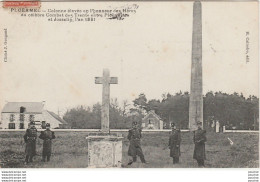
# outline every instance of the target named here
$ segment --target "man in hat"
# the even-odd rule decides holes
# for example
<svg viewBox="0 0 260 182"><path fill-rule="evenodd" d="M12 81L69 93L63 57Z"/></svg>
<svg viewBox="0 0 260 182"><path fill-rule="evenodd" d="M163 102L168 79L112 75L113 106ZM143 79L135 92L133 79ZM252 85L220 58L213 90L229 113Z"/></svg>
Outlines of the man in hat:
<svg viewBox="0 0 260 182"><path fill-rule="evenodd" d="M177 130L176 125L173 123L171 123L171 126L172 130L170 134L169 141L170 157L174 158L173 159L173 164L178 163L179 163L179 156L181 155L180 150L181 135L180 130Z"/></svg>
<svg viewBox="0 0 260 182"><path fill-rule="evenodd" d="M28 164L29 162L33 162L33 156L37 155L36 154L36 144L37 134L37 130L35 126L35 122L33 121L31 121L29 125L29 127L26 131L25 135L24 136L24 140L26 144L25 152L26 156L25 163Z"/></svg>
<svg viewBox="0 0 260 182"><path fill-rule="evenodd" d="M137 154L140 158L142 163L146 163L147 164L146 160L145 160L143 152L142 152L140 140L142 136L141 134L141 130L142 129L138 128L138 124L135 120L133 123L133 128L129 130L128 137L127 137L130 142L129 150L128 151L128 155L131 156L132 156L133 160L128 163L128 165L131 165L132 163L137 161Z"/></svg>
<svg viewBox="0 0 260 182"><path fill-rule="evenodd" d="M46 123L46 130L41 132L40 136L38 137L43 140L43 145L42 158L42 162L45 162L46 160L46 156L47 158L47 162L49 162L50 161L52 145L52 139L56 139L55 138L54 132L50 130L50 124L48 123Z"/></svg>
<svg viewBox="0 0 260 182"><path fill-rule="evenodd" d="M203 130L202 127L202 122L199 122L197 123L198 129L194 131L194 141L195 145L193 158L196 159L199 167L204 166L204 160L206 159L205 150L206 134L206 130Z"/></svg>

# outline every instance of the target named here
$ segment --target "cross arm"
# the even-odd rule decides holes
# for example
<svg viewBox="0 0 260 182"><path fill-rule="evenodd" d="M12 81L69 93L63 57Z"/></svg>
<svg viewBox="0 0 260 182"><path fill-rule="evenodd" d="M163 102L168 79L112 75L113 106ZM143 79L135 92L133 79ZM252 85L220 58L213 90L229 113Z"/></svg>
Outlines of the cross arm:
<svg viewBox="0 0 260 182"><path fill-rule="evenodd" d="M118 84L118 78L116 77L110 77L110 79L109 83L112 84Z"/></svg>
<svg viewBox="0 0 260 182"><path fill-rule="evenodd" d="M102 84L103 82L103 78L101 77L95 77L95 84Z"/></svg>

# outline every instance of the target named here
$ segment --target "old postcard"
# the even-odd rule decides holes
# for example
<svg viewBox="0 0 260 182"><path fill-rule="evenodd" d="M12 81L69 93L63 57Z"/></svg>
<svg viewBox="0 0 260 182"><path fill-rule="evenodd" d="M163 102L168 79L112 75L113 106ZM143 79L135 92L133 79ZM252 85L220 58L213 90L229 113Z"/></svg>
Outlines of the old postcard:
<svg viewBox="0 0 260 182"><path fill-rule="evenodd" d="M1 113L0 130L0 168L259 168L259 71L258 2L162 1L140 2L136 1L98 2L1 2L0 13L0 109ZM22 180L23 174L20 170L17 174L18 179Z"/></svg>

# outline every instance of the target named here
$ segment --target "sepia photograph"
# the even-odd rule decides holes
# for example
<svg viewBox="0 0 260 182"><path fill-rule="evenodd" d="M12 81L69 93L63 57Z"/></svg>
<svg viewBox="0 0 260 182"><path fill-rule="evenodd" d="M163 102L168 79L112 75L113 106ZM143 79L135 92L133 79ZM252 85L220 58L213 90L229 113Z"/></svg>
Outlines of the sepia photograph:
<svg viewBox="0 0 260 182"><path fill-rule="evenodd" d="M259 34L258 1L227 2L221 1L160 1L62 2L8 2L1 2L0 15L0 110L1 114L0 127L0 168L169 168L259 168Z"/></svg>

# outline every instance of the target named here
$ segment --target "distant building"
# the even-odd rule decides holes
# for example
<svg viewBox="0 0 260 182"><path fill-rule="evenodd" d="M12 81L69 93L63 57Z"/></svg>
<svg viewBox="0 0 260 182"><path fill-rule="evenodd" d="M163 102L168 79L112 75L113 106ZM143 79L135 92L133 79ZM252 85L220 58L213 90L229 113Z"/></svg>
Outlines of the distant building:
<svg viewBox="0 0 260 182"><path fill-rule="evenodd" d="M52 129L53 128L67 128L67 122L65 121L56 114L50 111L44 109L44 102L9 102L7 103L6 103L1 113L1 117L0 128L5 129L27 129L30 122L31 121L35 121L36 125L36 128L41 129L41 128L45 129L46 123L50 123Z"/></svg>
<svg viewBox="0 0 260 182"><path fill-rule="evenodd" d="M153 111L149 111L146 116L142 119L142 125L143 129L155 129L159 130L157 129L163 130L163 120L152 110Z"/></svg>

